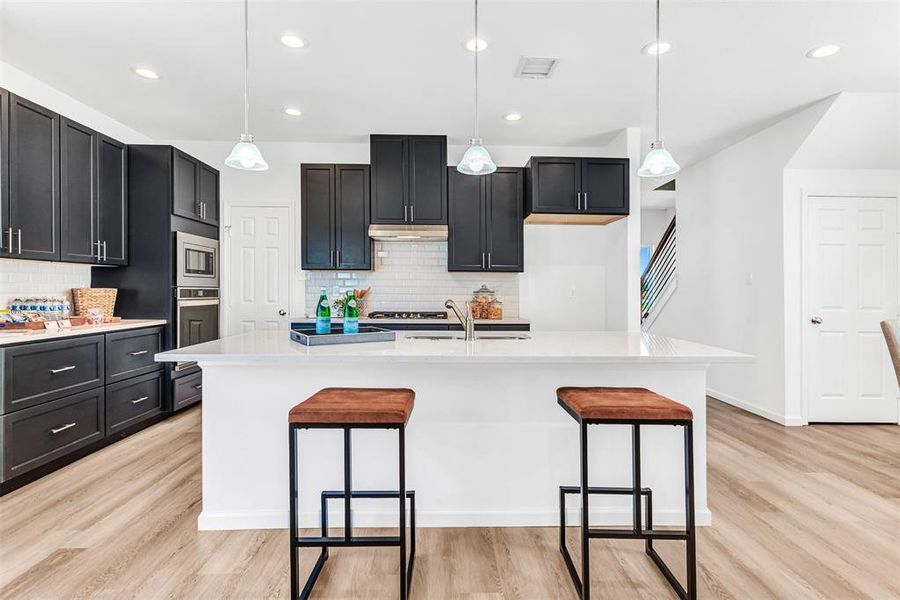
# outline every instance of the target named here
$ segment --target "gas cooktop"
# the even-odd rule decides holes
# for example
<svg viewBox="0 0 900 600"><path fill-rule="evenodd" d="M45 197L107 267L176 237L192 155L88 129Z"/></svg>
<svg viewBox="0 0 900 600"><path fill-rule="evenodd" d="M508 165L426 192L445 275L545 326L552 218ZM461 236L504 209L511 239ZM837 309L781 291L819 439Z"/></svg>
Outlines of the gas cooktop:
<svg viewBox="0 0 900 600"><path fill-rule="evenodd" d="M447 313L435 311L376 311L368 314L368 319L376 320L381 319L398 319L409 320L432 319L447 319Z"/></svg>

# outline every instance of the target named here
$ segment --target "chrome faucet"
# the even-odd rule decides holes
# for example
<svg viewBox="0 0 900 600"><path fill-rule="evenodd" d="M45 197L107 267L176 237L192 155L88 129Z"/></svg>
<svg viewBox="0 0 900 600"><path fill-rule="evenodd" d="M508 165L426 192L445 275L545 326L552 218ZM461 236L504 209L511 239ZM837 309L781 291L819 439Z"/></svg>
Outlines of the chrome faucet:
<svg viewBox="0 0 900 600"><path fill-rule="evenodd" d="M474 341L475 339L474 319L471 315L471 310L470 303L466 302L466 313L464 316L463 314L457 305L451 298L445 301L445 308L451 309L463 327L466 341Z"/></svg>

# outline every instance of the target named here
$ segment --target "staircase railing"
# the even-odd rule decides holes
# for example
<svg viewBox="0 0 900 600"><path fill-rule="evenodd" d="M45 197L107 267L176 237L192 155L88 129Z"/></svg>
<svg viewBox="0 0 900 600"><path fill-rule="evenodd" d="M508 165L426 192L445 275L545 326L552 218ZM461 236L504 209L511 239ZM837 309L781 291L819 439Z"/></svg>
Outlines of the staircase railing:
<svg viewBox="0 0 900 600"><path fill-rule="evenodd" d="M676 218L674 217L664 233L641 277L641 319L642 323L651 313L655 305L662 297L675 274L676 264Z"/></svg>

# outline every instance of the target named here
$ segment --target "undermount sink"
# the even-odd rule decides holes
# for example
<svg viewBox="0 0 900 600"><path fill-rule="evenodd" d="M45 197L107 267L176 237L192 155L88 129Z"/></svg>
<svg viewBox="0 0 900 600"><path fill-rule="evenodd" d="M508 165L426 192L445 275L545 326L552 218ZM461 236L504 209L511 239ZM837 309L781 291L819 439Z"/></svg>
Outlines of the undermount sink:
<svg viewBox="0 0 900 600"><path fill-rule="evenodd" d="M478 332L476 335L476 341L481 340L523 340L530 339L529 335L525 333L503 332ZM406 335L406 339L429 340L465 340L464 334L452 333L443 334L441 333L414 333Z"/></svg>

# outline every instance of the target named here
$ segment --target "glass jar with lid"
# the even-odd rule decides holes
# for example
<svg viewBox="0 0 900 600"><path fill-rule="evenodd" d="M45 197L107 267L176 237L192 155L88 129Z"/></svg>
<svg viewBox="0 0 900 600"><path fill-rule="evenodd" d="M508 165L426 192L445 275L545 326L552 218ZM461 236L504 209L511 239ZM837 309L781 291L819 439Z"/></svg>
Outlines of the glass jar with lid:
<svg viewBox="0 0 900 600"><path fill-rule="evenodd" d="M488 306L488 310L489 312L487 318L491 320L503 320L503 304L500 300L495 298Z"/></svg>
<svg viewBox="0 0 900 600"><path fill-rule="evenodd" d="M470 304L471 316L476 319L486 319L490 318L490 308L492 304L496 299L495 292L483 284L479 289L474 291Z"/></svg>

